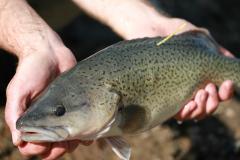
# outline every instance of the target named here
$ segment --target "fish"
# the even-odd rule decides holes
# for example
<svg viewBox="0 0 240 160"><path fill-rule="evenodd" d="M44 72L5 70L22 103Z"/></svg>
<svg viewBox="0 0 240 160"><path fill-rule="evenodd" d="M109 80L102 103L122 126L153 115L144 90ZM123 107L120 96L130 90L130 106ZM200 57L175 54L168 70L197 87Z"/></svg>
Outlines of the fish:
<svg viewBox="0 0 240 160"><path fill-rule="evenodd" d="M144 38L122 41L105 48L78 63L75 67L57 77L42 93L30 106L16 122L16 128L22 132L21 140L29 142L57 142L77 139L82 140L96 140L102 137L111 146L113 151L118 155L120 159L129 160L131 155L131 146L124 140L123 135L131 136L145 132L159 125L174 116L195 94L197 90L203 87L210 82L219 85L226 80L232 80L237 91L240 86L240 59L223 56L220 52L219 45L207 33L200 31L190 31L174 36L160 45L158 45L164 38L162 37Z"/></svg>

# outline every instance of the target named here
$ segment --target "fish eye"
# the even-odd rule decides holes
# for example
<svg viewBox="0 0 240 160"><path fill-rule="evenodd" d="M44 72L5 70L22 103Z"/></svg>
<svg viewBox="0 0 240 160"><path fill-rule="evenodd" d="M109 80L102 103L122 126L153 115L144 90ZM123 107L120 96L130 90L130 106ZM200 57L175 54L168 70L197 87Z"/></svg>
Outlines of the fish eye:
<svg viewBox="0 0 240 160"><path fill-rule="evenodd" d="M60 105L59 104L54 112L56 116L63 116L65 114L66 110L64 106Z"/></svg>

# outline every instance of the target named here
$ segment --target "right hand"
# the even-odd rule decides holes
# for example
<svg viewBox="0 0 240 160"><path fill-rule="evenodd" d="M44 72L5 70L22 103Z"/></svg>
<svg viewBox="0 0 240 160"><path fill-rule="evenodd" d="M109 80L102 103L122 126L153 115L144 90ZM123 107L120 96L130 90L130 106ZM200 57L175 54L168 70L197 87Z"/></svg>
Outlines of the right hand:
<svg viewBox="0 0 240 160"><path fill-rule="evenodd" d="M29 105L47 86L54 78L63 72L73 67L76 63L75 58L70 50L66 47L58 36L28 4L26 0L0 0L0 47L16 55L19 60L16 73L7 87L7 101L5 111L5 117L7 124L11 130L13 143L18 147L20 152L25 156L40 155L45 159L55 159L62 155L66 151L70 152L74 150L81 141L72 141L53 143L33 143L23 142L20 138L21 133L16 128L16 121L23 113Z"/></svg>
<svg viewBox="0 0 240 160"><path fill-rule="evenodd" d="M7 100L5 112L5 118L7 123L11 130L13 143L18 147L20 152L25 156L40 155L45 159L55 159L62 155L66 152L70 152L74 150L80 142L79 140L54 143L30 143L21 141L20 137L21 133L16 129L16 123L17 119L21 116L31 102L56 76L65 71L70 69L76 64L76 60L70 50L65 47L61 47L56 50L49 50L43 53L39 52L29 54L21 58L18 65L16 73L9 84L7 88Z"/></svg>

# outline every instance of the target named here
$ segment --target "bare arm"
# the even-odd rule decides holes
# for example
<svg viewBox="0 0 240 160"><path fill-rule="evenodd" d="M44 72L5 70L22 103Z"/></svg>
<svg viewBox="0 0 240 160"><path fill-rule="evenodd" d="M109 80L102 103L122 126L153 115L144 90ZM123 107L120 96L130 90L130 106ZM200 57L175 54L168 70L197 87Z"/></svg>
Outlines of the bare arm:
<svg viewBox="0 0 240 160"><path fill-rule="evenodd" d="M76 61L73 55L69 49L65 47L61 40L58 36L37 14L27 3L25 0L0 0L0 47L5 49L17 56L19 60L16 73L7 87L7 101L5 111L5 118L12 134L13 143L17 146L22 154L27 156L36 155L40 155L46 159L55 159L67 151L72 151L80 141L63 142L59 143L37 143L39 144L22 142L20 138L20 134L16 129L15 125L18 118L25 110L30 101L35 97L59 74L64 71L69 69L75 65Z"/></svg>
<svg viewBox="0 0 240 160"><path fill-rule="evenodd" d="M144 0L96 0L88 1L90 0L72 0L79 6L88 13L94 17L110 27L117 33L121 36L126 39L130 39L140 37L150 36L154 36L158 35L161 36L165 36L170 34L172 30L176 29L176 26L178 26L184 21L174 18L170 18L163 15L158 12L148 1ZM183 29L185 31L195 27L195 26L189 23L187 27Z"/></svg>
<svg viewBox="0 0 240 160"><path fill-rule="evenodd" d="M27 3L26 0L0 0L0 47L5 49L17 56L19 61L16 73L9 84L7 90L7 100L5 112L5 118L7 123L11 130L14 144L17 145L21 153L25 155L33 155L40 154L46 159L55 159L67 151L71 151L76 147L79 142L67 142L48 144L50 143L41 144L25 143L21 141L19 137L20 133L16 130L15 125L16 121L26 108L26 105L48 85L53 78L62 72L69 69L77 63L69 48L65 47L61 40L57 35L37 14ZM163 36L172 32L171 27L177 26L184 20L174 19L170 19L161 15L151 6L140 0L90 0L74 0L74 2L80 6L86 11L109 26L120 35L126 39L148 36L154 36L159 35ZM207 94L215 98L208 98L208 100L203 102L200 106L211 104L208 102L214 102L215 107L218 102L217 94L213 86L211 91L209 88L201 92L200 97ZM228 95L231 85L222 90ZM200 110L194 116L198 116L205 112ZM199 105L199 100L195 100L190 103ZM189 23L189 29L194 26ZM225 96L226 100L229 96Z"/></svg>
<svg viewBox="0 0 240 160"><path fill-rule="evenodd" d="M25 0L1 0L0 21L0 46L5 49L18 56L19 57L35 52L37 50L41 50L41 52L45 52L53 45L60 45L61 42L53 31L36 13L27 3Z"/></svg>

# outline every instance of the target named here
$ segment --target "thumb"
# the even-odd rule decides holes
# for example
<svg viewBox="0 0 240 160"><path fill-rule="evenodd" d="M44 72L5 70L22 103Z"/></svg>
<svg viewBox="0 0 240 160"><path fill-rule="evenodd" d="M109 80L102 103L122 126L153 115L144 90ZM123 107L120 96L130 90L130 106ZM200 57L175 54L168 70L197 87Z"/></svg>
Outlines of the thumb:
<svg viewBox="0 0 240 160"><path fill-rule="evenodd" d="M9 84L7 88L7 99L5 111L5 118L6 122L10 129L12 136L12 140L14 145L19 146L22 142L20 138L21 133L16 128L16 123L17 119L21 116L25 109L27 96L26 92L24 92L23 86L20 86L16 84L14 80L16 78L13 78L11 82Z"/></svg>
<svg viewBox="0 0 240 160"><path fill-rule="evenodd" d="M56 55L58 59L58 65L60 73L64 72L70 69L74 66L75 66L77 62L75 56L74 58L74 54L71 51L71 50L66 47L61 47L63 48L57 48L59 49L55 52L59 54Z"/></svg>

